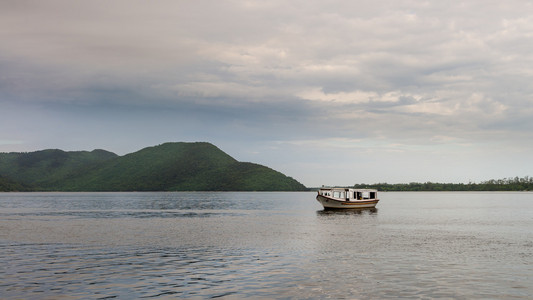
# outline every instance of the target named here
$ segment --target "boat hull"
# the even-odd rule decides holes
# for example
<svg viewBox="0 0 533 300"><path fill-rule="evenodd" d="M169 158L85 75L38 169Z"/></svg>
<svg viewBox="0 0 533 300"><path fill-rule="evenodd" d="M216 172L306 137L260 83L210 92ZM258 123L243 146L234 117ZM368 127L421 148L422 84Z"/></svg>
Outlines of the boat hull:
<svg viewBox="0 0 533 300"><path fill-rule="evenodd" d="M340 200L322 195L317 195L316 200L322 204L325 209L347 209L370 208L374 208L379 201L379 199L359 200L352 200L348 201Z"/></svg>

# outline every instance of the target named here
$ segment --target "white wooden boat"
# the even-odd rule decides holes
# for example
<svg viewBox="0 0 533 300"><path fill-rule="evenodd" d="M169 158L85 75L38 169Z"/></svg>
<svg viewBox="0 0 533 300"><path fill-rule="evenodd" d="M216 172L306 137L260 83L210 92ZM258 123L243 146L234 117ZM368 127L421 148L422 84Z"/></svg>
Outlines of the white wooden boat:
<svg viewBox="0 0 533 300"><path fill-rule="evenodd" d="M322 188L318 190L318 194L316 197L317 201L321 203L325 209L342 209L365 208L374 208L380 200L377 197L377 190L373 189L363 189L341 188Z"/></svg>

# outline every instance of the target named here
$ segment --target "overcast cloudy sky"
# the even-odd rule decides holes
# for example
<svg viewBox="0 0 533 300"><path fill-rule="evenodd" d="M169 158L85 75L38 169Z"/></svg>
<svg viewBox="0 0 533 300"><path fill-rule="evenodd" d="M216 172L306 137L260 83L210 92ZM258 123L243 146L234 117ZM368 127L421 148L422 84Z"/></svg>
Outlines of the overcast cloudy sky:
<svg viewBox="0 0 533 300"><path fill-rule="evenodd" d="M264 164L295 178L307 186L387 182L392 183L425 182L464 182L532 175L533 159L533 7L532 1L378 1L277 1L131 1L45 1L5 0L0 2L0 152L32 151L50 148L77 150L105 149L121 155L169 141L208 141L239 160Z"/></svg>

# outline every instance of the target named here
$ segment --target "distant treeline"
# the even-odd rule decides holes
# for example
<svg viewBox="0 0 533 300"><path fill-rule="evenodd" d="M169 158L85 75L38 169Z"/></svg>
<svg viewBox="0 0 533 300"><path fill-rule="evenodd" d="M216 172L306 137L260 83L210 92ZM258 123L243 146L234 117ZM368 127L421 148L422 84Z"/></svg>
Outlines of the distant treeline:
<svg viewBox="0 0 533 300"><path fill-rule="evenodd" d="M462 183L435 183L431 182L419 183L416 182L395 184L384 183L370 184L355 184L354 188L367 188L376 189L380 191L533 191L533 177L526 176L522 178L517 177L500 179L496 180L493 179L479 183L473 183L471 182L466 184Z"/></svg>

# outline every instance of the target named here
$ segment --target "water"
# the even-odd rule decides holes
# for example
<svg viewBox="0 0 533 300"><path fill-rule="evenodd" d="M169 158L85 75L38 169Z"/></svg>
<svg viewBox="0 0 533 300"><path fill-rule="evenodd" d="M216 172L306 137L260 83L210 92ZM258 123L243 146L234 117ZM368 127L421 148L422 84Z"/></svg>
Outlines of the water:
<svg viewBox="0 0 533 300"><path fill-rule="evenodd" d="M345 212L324 212L312 192L292 193L198 193L0 193L0 298L4 299L193 298L331 299L436 298L472 299L532 299L533 293L533 193L381 193L377 209Z"/></svg>

